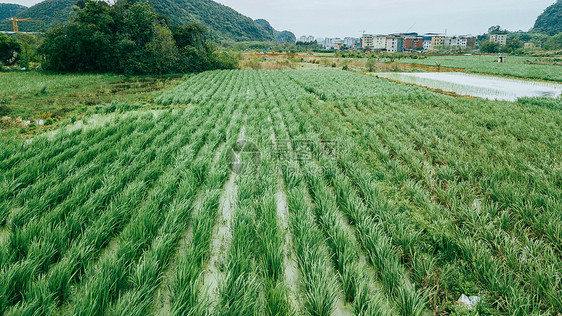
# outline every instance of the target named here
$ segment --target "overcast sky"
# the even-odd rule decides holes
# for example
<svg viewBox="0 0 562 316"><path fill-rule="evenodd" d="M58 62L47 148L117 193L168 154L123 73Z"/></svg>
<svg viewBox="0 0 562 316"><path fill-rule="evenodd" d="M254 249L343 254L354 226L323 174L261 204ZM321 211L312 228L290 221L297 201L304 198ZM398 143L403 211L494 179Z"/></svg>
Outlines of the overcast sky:
<svg viewBox="0 0 562 316"><path fill-rule="evenodd" d="M411 0L218 0L218 1L254 19L265 18L278 30L290 30L298 37L302 35L313 35L317 37L343 37L347 36L360 37L363 31L370 33L387 33L413 31L421 33L430 32L446 32L452 35L484 33L492 25L499 25L511 31L524 30L526 31L532 27L537 16L547 7L555 2L555 0L433 0L429 1ZM0 0L5 3L15 3L30 6L41 1L35 0Z"/></svg>
<svg viewBox="0 0 562 316"><path fill-rule="evenodd" d="M363 31L370 33L387 33L413 31L421 33L428 32L444 32L447 28L447 34L482 34L492 25L498 25L513 31L530 29L538 15L547 7L555 2L555 0L432 0L428 1L412 0L219 0L220 3L227 5L254 19L265 18L278 30L288 29L298 36L309 34L318 37L341 37L350 36L359 37Z"/></svg>

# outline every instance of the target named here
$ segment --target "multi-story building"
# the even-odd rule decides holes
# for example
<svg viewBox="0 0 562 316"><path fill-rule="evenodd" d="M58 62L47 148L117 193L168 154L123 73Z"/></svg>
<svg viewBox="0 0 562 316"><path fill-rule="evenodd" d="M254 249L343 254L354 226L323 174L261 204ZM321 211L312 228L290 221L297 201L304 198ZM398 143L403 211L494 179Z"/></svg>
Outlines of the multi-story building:
<svg viewBox="0 0 562 316"><path fill-rule="evenodd" d="M377 36L373 38L373 44L372 49L375 50L382 50L386 49L386 47L387 41L385 36Z"/></svg>
<svg viewBox="0 0 562 316"><path fill-rule="evenodd" d="M476 44L476 37L471 35L466 35L460 37L463 42L463 43L459 44L465 48L475 48Z"/></svg>
<svg viewBox="0 0 562 316"><path fill-rule="evenodd" d="M447 36L446 38L445 36L444 45L442 45L446 47L453 46L459 46L459 37L455 36Z"/></svg>
<svg viewBox="0 0 562 316"><path fill-rule="evenodd" d="M424 40L423 37L413 36L408 35L404 37L404 49L407 50L413 50L423 48L423 44Z"/></svg>
<svg viewBox="0 0 562 316"><path fill-rule="evenodd" d="M404 39L401 37L388 36L390 37L386 37L386 48L387 52L394 53L402 53L404 49Z"/></svg>
<svg viewBox="0 0 562 316"><path fill-rule="evenodd" d="M534 43L530 42L525 42L524 45L524 49L528 49L531 50L536 48L536 45Z"/></svg>
<svg viewBox="0 0 562 316"><path fill-rule="evenodd" d="M463 49L466 48L475 48L476 44L476 37L471 35L462 35L464 36L459 36L458 42L458 46Z"/></svg>
<svg viewBox="0 0 562 316"><path fill-rule="evenodd" d="M445 37L444 44L445 47L453 47L461 49L470 48L474 48L476 43L476 37L469 35L464 35L460 36L455 36Z"/></svg>
<svg viewBox="0 0 562 316"><path fill-rule="evenodd" d="M443 35L433 35L435 36L431 36L431 47L430 49L434 50L439 48L440 47L444 47L445 45L445 36Z"/></svg>
<svg viewBox="0 0 562 316"><path fill-rule="evenodd" d="M314 36L310 35L306 36L303 36L299 37L298 41L301 42L303 42L308 43L313 42L315 41Z"/></svg>
<svg viewBox="0 0 562 316"><path fill-rule="evenodd" d="M361 39L361 48L366 49L372 49L373 47L373 40L375 36L370 34L363 34L362 38Z"/></svg>
<svg viewBox="0 0 562 316"><path fill-rule="evenodd" d="M424 50L430 50L431 48L431 44L432 42L431 37L427 36L424 36L422 46Z"/></svg>
<svg viewBox="0 0 562 316"><path fill-rule="evenodd" d="M343 41L344 45L348 47L349 48L355 48L356 44L359 39L351 37L345 37Z"/></svg>
<svg viewBox="0 0 562 316"><path fill-rule="evenodd" d="M378 50L382 50L386 48L386 38L385 36L381 36L369 34L364 34L362 38L361 39L361 48L365 49Z"/></svg>
<svg viewBox="0 0 562 316"><path fill-rule="evenodd" d="M490 37L490 42L494 43L498 43L500 45L506 45L507 41L507 35L497 34L491 34Z"/></svg>

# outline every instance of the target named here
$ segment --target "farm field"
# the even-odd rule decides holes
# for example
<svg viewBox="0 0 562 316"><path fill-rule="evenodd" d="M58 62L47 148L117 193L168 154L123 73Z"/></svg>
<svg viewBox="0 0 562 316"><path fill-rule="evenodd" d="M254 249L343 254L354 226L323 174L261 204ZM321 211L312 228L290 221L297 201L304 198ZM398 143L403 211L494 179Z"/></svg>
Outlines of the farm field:
<svg viewBox="0 0 562 316"><path fill-rule="evenodd" d="M507 63L497 63L497 56L433 56L423 59L400 59L401 63L446 67L464 69L471 72L510 76L521 78L537 79L562 82L562 66L560 63L560 59L511 56L507 56Z"/></svg>
<svg viewBox="0 0 562 316"><path fill-rule="evenodd" d="M340 70L230 70L206 72L186 79L181 85L160 94L154 102L170 109L115 115L101 126L87 129L62 129L53 136L37 136L28 141L0 139L0 314L11 315L338 315L513 314L552 314L562 313L562 124L561 99L531 98L513 102L449 97L420 88ZM462 294L482 298L472 311L455 303Z"/></svg>

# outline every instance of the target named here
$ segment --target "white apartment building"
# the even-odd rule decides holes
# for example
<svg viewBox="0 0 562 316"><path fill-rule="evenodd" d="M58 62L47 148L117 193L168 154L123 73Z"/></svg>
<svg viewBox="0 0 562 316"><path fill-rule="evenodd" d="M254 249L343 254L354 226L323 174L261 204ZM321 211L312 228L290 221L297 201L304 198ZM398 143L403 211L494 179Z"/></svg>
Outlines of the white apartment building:
<svg viewBox="0 0 562 316"><path fill-rule="evenodd" d="M377 50L381 50L386 48L387 42L386 37L382 36L376 36L373 40L373 44L372 49Z"/></svg>
<svg viewBox="0 0 562 316"><path fill-rule="evenodd" d="M365 49L381 50L386 48L386 37L382 36L373 35L369 34L364 34L361 40L361 47Z"/></svg>
<svg viewBox="0 0 562 316"><path fill-rule="evenodd" d="M403 51L403 47L404 39L400 37L386 37L386 48L387 52L392 53L398 53L396 52L402 53Z"/></svg>
<svg viewBox="0 0 562 316"><path fill-rule="evenodd" d="M310 35L306 36L303 36L299 37L298 41L300 42L311 43L309 42L314 42L315 40L314 36Z"/></svg>
<svg viewBox="0 0 562 316"><path fill-rule="evenodd" d="M357 38L349 37L345 37L343 41L343 44L350 48L355 47L355 43L359 40Z"/></svg>
<svg viewBox="0 0 562 316"><path fill-rule="evenodd" d="M459 38L455 36L451 37L446 37L444 42L444 46L459 46Z"/></svg>

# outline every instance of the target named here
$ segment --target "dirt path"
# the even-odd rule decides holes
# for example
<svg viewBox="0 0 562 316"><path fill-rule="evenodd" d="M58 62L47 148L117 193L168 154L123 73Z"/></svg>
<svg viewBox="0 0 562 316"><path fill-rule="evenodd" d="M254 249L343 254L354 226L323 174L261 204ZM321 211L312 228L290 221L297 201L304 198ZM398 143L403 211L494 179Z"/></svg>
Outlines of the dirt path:
<svg viewBox="0 0 562 316"><path fill-rule="evenodd" d="M232 172L221 196L219 206L219 215L218 222L214 230L213 238L211 244L210 260L204 272L204 295L207 295L211 306L211 312L217 304L219 300L219 285L225 276L224 270L227 262L228 252L232 240L231 227L232 216L236 208L238 189L236 182L237 174ZM241 128L237 141L245 139L245 127ZM235 152L235 164L240 161L240 155Z"/></svg>
<svg viewBox="0 0 562 316"><path fill-rule="evenodd" d="M275 197L276 199L278 223L280 230L285 233L285 240L283 252L284 252L284 262L286 283L289 289L289 299L292 304L294 310L298 312L301 304L297 298L299 293L299 275L298 264L295 256L291 249L293 249L293 236L289 228L289 216L288 212L287 196L284 190L285 186L284 181L281 176Z"/></svg>

